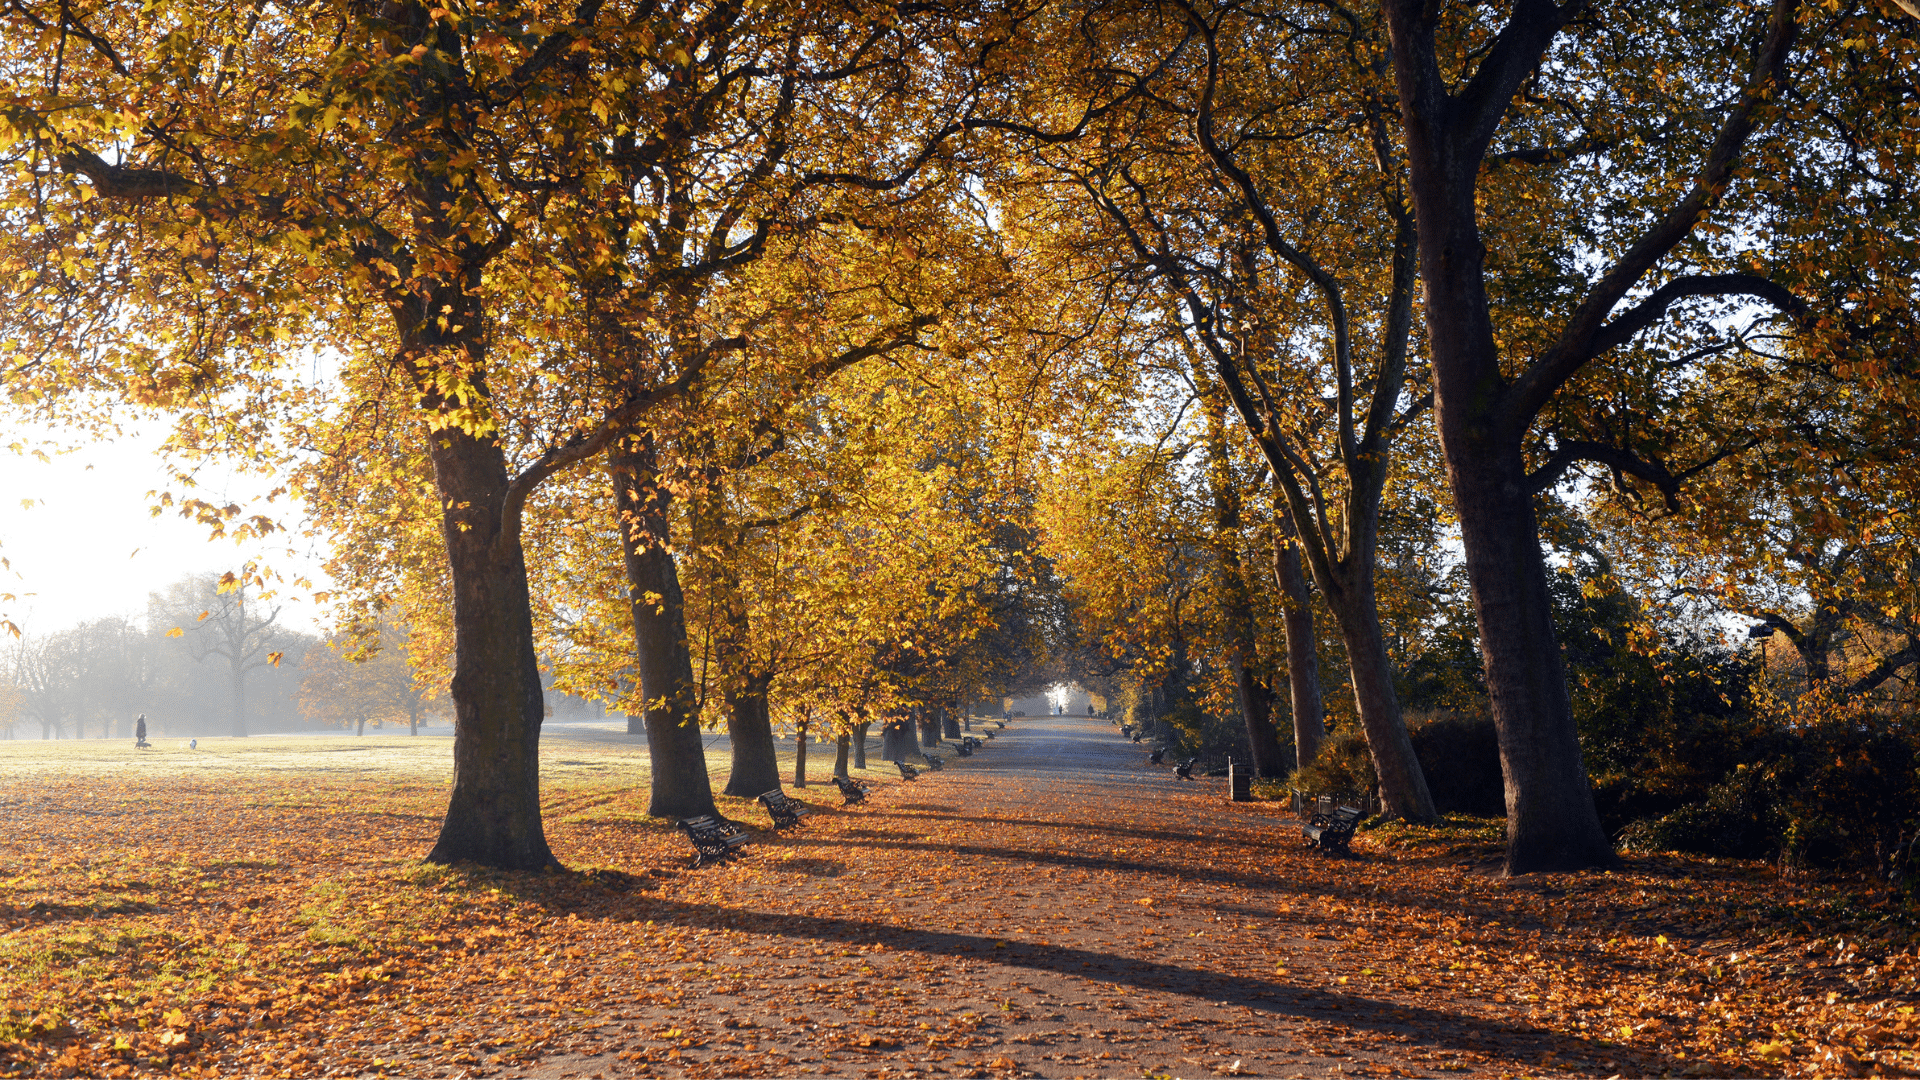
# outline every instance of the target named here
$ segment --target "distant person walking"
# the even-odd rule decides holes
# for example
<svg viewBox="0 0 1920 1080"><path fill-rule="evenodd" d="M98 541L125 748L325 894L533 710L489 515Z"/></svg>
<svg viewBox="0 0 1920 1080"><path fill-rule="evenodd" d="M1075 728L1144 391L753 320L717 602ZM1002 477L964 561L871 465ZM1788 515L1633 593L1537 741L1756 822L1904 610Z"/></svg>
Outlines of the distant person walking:
<svg viewBox="0 0 1920 1080"><path fill-rule="evenodd" d="M136 721L136 748L144 748L149 747L147 722L144 714L140 714Z"/></svg>

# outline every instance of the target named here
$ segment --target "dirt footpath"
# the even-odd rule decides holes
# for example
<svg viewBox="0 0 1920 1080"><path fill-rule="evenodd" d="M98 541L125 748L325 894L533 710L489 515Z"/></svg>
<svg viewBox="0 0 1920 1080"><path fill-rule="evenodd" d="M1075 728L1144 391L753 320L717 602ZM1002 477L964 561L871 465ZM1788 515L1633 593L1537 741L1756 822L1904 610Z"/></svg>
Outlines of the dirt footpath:
<svg viewBox="0 0 1920 1080"><path fill-rule="evenodd" d="M1400 939L1446 935L1450 951L1471 957L1473 937L1525 935L1530 928L1474 927L1472 914L1436 907L1432 895L1380 897L1394 886L1394 867L1364 855L1330 859L1302 849L1297 827L1272 804L1229 804L1223 780L1180 782L1106 723L1068 716L1021 719L974 757L897 786L730 866L695 871L641 906L654 927L677 927L690 945L673 1009L614 1010L574 1051L548 1057L526 1075L813 1073L868 1076L1356 1075L1675 1072L1687 1064L1596 1038L1554 1032L1528 1015L1528 972L1493 970L1482 960L1414 971L1401 959ZM759 947L771 937L792 948L772 958ZM669 1021L678 1040L658 1037Z"/></svg>

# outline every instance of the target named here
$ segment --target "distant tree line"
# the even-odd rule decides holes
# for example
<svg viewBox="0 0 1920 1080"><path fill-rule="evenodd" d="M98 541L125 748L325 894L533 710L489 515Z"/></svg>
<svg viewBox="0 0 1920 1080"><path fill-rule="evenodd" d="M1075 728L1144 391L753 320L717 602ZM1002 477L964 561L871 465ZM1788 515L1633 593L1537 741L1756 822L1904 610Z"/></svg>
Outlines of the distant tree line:
<svg viewBox="0 0 1920 1080"><path fill-rule="evenodd" d="M151 737L247 736L252 733L407 724L412 731L435 717L433 694L416 686L404 652L405 632L387 624L331 643L279 624L279 606L258 597L256 584L234 576L208 573L185 576L149 597L144 620L112 615L45 632L30 625L0 653L0 729L8 738L133 738L135 717L145 714Z"/></svg>

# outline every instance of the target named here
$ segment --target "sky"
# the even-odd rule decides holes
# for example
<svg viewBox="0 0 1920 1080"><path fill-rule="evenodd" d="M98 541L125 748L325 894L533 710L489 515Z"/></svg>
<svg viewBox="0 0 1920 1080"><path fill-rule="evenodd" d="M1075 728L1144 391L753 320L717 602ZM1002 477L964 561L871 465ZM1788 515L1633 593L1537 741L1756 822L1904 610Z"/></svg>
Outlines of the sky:
<svg viewBox="0 0 1920 1080"><path fill-rule="evenodd" d="M160 425L111 441L89 443L48 463L0 450L0 554L10 565L0 569L0 597L0 614L30 633L45 633L112 614L143 620L148 595L190 573L233 571L253 557L289 581L302 574L315 580L313 589L285 588L281 622L293 629L322 634L325 609L311 600L313 590L327 588L320 566L327 553L313 541L293 533L240 544L228 539L209 540L206 527L181 519L173 508L154 518L149 491L165 488L168 475L156 452L164 434ZM271 480L211 467L203 469L195 496L219 503L237 502L247 509L275 485ZM66 433L0 429L0 447L20 436L72 441ZM283 499L260 510L298 527L296 506Z"/></svg>

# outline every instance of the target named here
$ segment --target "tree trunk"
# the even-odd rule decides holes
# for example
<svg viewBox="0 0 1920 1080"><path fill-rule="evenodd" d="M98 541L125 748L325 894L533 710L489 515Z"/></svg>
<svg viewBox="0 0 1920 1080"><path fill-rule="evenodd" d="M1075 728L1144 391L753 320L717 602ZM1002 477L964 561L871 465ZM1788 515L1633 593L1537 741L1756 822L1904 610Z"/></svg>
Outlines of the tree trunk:
<svg viewBox="0 0 1920 1080"><path fill-rule="evenodd" d="M1496 457L1466 432L1456 430L1447 454L1481 640L1485 677L1499 740L1508 815L1507 872L1564 871L1612 864L1616 856L1600 825L1573 718L1561 651L1555 639L1545 565L1528 485L1517 447ZM1464 425L1443 423L1443 430Z"/></svg>
<svg viewBox="0 0 1920 1080"><path fill-rule="evenodd" d="M1348 604L1349 610L1340 614L1342 636L1348 652L1350 675L1356 702L1380 786L1385 812L1392 816L1413 820L1427 820L1437 816L1421 764L1414 752L1397 697L1391 665L1374 603ZM1373 596L1370 581L1354 592ZM1357 569L1371 578L1371 563Z"/></svg>
<svg viewBox="0 0 1920 1080"><path fill-rule="evenodd" d="M1435 421L1452 491L1481 639L1484 674L1500 746L1508 814L1507 873L1609 866L1616 858L1599 822L1573 722L1561 653L1555 641L1543 559L1521 445L1532 416L1513 414L1485 286L1485 249L1478 227L1477 182L1493 125L1451 95L1440 76L1429 9L1405 0L1383 2L1405 139L1408 188L1418 225L1420 277L1433 381ZM1544 53L1559 28L1552 8L1513 9L1508 63Z"/></svg>
<svg viewBox="0 0 1920 1080"><path fill-rule="evenodd" d="M421 709L419 701L411 698L408 703L408 710L410 729L410 735L417 736Z"/></svg>
<svg viewBox="0 0 1920 1080"><path fill-rule="evenodd" d="M455 657L450 690L455 709L454 777L447 813L438 839L427 859L439 863L469 861L504 869L537 870L556 863L546 842L540 815L538 749L544 709L523 548L506 529L504 502L508 480L504 451L492 437L476 438L454 426L432 432L430 442L438 492L443 508L443 534L452 584Z"/></svg>
<svg viewBox="0 0 1920 1080"><path fill-rule="evenodd" d="M809 722L803 718L797 722L796 735L796 757L794 783L795 788L803 788L807 786L806 758L807 752L807 741Z"/></svg>
<svg viewBox="0 0 1920 1080"><path fill-rule="evenodd" d="M762 676L750 674L742 677L740 689L725 693L728 716L728 733L731 746L731 771L723 794L749 799L781 787L771 723L767 692L769 680Z"/></svg>
<svg viewBox="0 0 1920 1080"><path fill-rule="evenodd" d="M866 751L868 734L871 721L864 720L853 728L852 748L854 760L854 768L864 770L868 768Z"/></svg>
<svg viewBox="0 0 1920 1080"><path fill-rule="evenodd" d="M848 733L843 732L837 737L834 770L834 776L843 780L850 778L849 767L849 755L851 739Z"/></svg>
<svg viewBox="0 0 1920 1080"><path fill-rule="evenodd" d="M727 727L731 749L731 769L723 794L750 799L781 787L768 698L772 675L754 669L750 650L751 628L745 600L734 572L732 553L734 534L731 524L725 520L717 492L699 498L695 540L709 554L701 556L709 588L720 606L718 631L713 638L714 657L727 710Z"/></svg>
<svg viewBox="0 0 1920 1080"><path fill-rule="evenodd" d="M931 707L920 710L918 721L921 735L920 740L923 747L933 748L941 746L941 722L939 717L940 709Z"/></svg>
<svg viewBox="0 0 1920 1080"><path fill-rule="evenodd" d="M941 716L942 736L948 739L959 739L962 734L959 720L951 710L943 710Z"/></svg>
<svg viewBox="0 0 1920 1080"><path fill-rule="evenodd" d="M356 725L356 736L363 737L366 721L365 716L358 718Z"/></svg>
<svg viewBox="0 0 1920 1080"><path fill-rule="evenodd" d="M1252 763L1258 776L1270 778L1284 777L1287 773L1285 749L1279 744L1277 727L1272 717L1274 695L1267 684L1256 677L1237 653L1232 658L1238 700L1252 752Z"/></svg>
<svg viewBox="0 0 1920 1080"><path fill-rule="evenodd" d="M904 761L920 756L916 747L913 723L908 716L892 716L883 721L881 736L881 758L886 761Z"/></svg>
<svg viewBox="0 0 1920 1080"><path fill-rule="evenodd" d="M640 715L629 712L629 734L643 729L647 737L651 774L649 816L683 818L716 813L707 767L685 627L684 602L675 561L668 544L671 492L659 482L652 434L622 440L609 454L609 470L622 523L621 538L630 593L635 642L635 663L644 704Z"/></svg>
<svg viewBox="0 0 1920 1080"><path fill-rule="evenodd" d="M245 669L241 666L244 658L232 660L231 686L233 709L231 728L231 736L238 738L248 737L245 709Z"/></svg>
<svg viewBox="0 0 1920 1080"><path fill-rule="evenodd" d="M1310 591L1302 565L1298 546L1290 536L1277 536L1275 544L1275 571L1283 600L1283 621L1288 659L1288 677L1297 767L1304 767L1316 758L1325 734L1323 702Z"/></svg>
<svg viewBox="0 0 1920 1080"><path fill-rule="evenodd" d="M1226 402L1218 384L1208 380L1205 365L1197 362L1192 366L1197 384L1204 392L1202 406L1207 420L1208 480L1212 503L1213 527L1210 543L1213 552L1223 619L1239 705L1256 776L1273 777L1284 775L1284 755L1272 717L1272 690L1257 674L1258 656L1251 592L1239 551L1242 518L1240 493L1232 474L1232 462L1226 427Z"/></svg>

